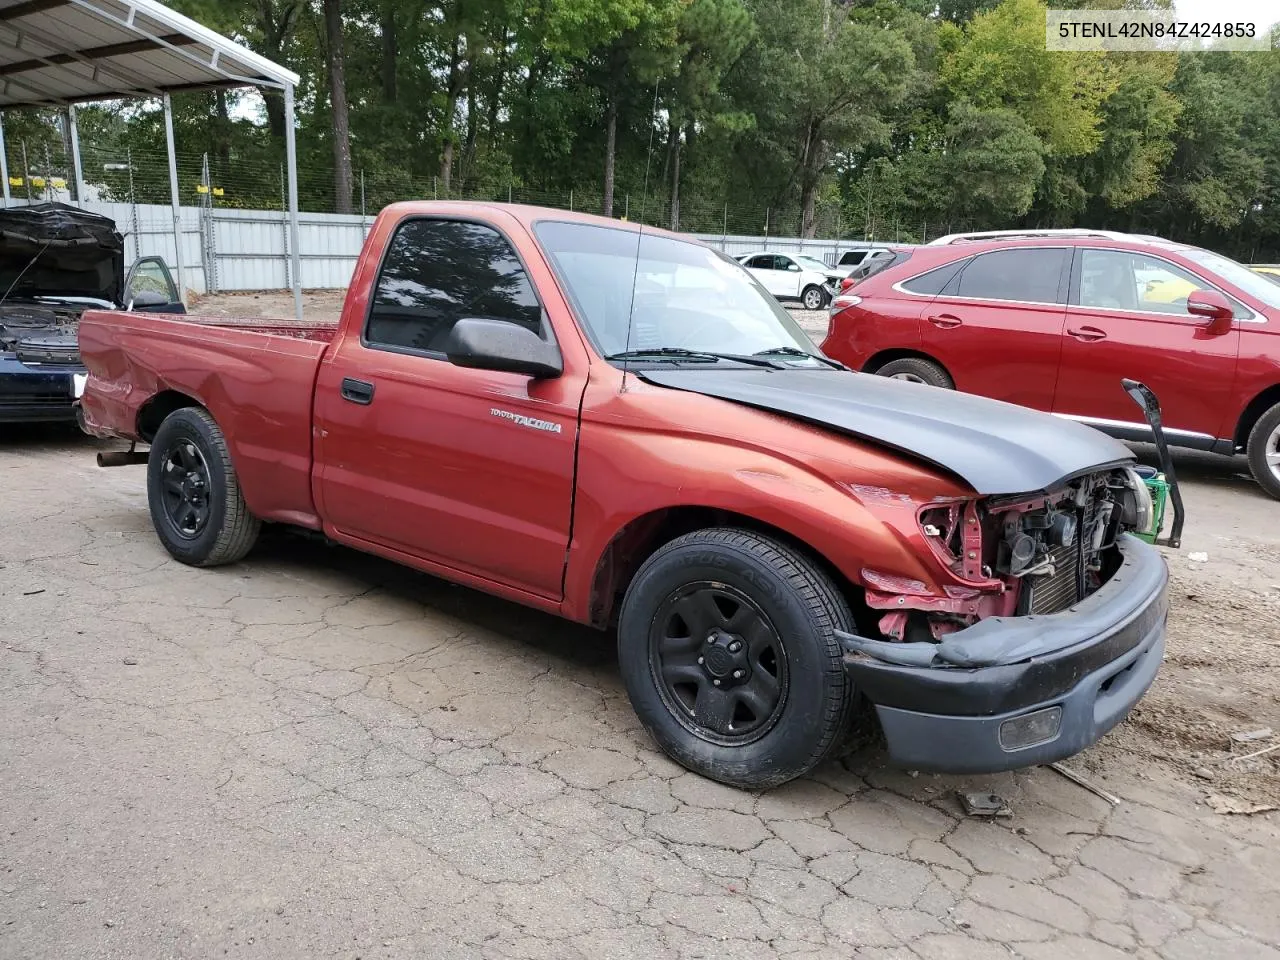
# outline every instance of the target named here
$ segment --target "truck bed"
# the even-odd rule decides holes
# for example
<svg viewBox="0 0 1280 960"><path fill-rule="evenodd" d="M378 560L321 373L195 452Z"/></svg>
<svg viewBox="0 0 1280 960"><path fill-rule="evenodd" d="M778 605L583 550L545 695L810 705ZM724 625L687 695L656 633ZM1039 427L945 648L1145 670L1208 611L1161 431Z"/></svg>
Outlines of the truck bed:
<svg viewBox="0 0 1280 960"><path fill-rule="evenodd" d="M164 416L174 408L195 403L207 408L224 428L249 509L263 519L319 528L310 484L312 395L318 366L338 327L272 319L239 319L98 311L83 315L79 330L80 351L89 376L82 402L84 428L93 435L149 442Z"/></svg>

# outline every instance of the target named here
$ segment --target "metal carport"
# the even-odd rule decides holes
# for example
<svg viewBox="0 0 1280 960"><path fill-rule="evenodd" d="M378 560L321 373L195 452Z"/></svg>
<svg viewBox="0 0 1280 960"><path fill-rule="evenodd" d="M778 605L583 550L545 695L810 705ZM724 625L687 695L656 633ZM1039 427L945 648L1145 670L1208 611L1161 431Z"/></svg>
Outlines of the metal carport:
<svg viewBox="0 0 1280 960"><path fill-rule="evenodd" d="M299 76L152 0L0 0L0 178L5 206L10 202L9 175L3 135L3 108L31 106L67 109L77 200L85 197L74 104L100 100L156 96L163 101L179 287L185 292L181 245L180 204L170 93L221 87L273 87L283 91L287 161L291 278L297 317L302 317L294 101Z"/></svg>

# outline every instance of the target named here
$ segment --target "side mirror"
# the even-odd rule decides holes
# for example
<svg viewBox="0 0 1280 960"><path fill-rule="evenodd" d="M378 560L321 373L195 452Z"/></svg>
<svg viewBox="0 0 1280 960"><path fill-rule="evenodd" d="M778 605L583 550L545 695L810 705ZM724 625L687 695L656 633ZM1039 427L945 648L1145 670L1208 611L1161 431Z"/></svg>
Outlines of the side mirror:
<svg viewBox="0 0 1280 960"><path fill-rule="evenodd" d="M1211 334L1220 335L1229 332L1234 318L1234 310L1225 297L1219 291L1200 289L1190 293L1187 300L1187 312L1193 315L1209 318L1208 330Z"/></svg>
<svg viewBox="0 0 1280 960"><path fill-rule="evenodd" d="M168 305L169 301L165 296L157 292L149 290L143 290L134 294L127 304L126 310L130 312L137 310L144 311L150 308Z"/></svg>
<svg viewBox="0 0 1280 960"><path fill-rule="evenodd" d="M794 263L790 263L786 269L790 272L800 272L801 270L800 266Z"/></svg>
<svg viewBox="0 0 1280 960"><path fill-rule="evenodd" d="M557 346L543 340L527 328L509 322L475 318L463 318L454 323L443 349L449 362L462 367L518 373L535 378L558 378L563 372L562 358Z"/></svg>

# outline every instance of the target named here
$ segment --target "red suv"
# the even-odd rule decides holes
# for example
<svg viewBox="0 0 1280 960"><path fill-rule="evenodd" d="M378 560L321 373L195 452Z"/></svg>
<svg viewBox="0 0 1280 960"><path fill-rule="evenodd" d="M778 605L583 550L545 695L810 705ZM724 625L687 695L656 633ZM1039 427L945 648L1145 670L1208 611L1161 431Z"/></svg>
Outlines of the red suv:
<svg viewBox="0 0 1280 960"><path fill-rule="evenodd" d="M921 247L897 251L889 264L841 292L831 305L831 325L822 350L854 369L1000 399L1087 423L1123 440L1151 440L1151 430L1119 382L1126 376L1147 383L1160 398L1169 443L1224 454L1247 452L1252 473L1268 493L1280 499L1280 287L1238 263L1207 250L1150 237L1099 231L1070 230L953 235Z"/></svg>

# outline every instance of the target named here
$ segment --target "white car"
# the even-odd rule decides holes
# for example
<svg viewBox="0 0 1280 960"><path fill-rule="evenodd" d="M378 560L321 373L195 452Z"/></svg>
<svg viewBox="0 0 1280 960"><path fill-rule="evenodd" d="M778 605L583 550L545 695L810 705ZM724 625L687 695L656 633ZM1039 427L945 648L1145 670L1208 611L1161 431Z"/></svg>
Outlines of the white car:
<svg viewBox="0 0 1280 960"><path fill-rule="evenodd" d="M740 255L736 258L762 285L780 301L799 301L806 309L817 310L824 308L835 294L842 274L821 261L804 255L759 252Z"/></svg>

